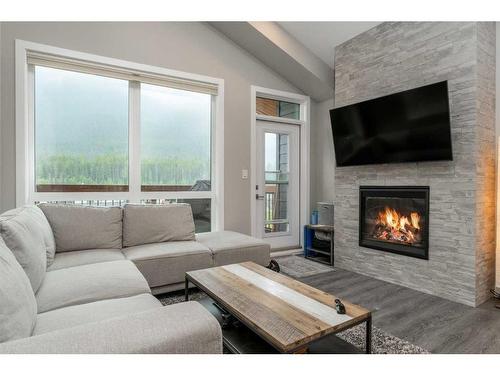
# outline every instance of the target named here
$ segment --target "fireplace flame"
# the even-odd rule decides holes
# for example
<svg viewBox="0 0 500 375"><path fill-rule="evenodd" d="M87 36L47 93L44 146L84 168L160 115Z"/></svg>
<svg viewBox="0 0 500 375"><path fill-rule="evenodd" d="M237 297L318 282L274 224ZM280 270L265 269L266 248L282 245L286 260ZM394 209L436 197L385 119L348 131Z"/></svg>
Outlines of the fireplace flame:
<svg viewBox="0 0 500 375"><path fill-rule="evenodd" d="M419 223L420 219L420 215L416 212L412 212L410 215L411 221L411 225L416 229L420 229Z"/></svg>
<svg viewBox="0 0 500 375"><path fill-rule="evenodd" d="M420 214L417 212L411 212L409 217L403 215L394 209L386 206L383 210L378 213L378 217L376 221L376 230L374 234L375 238L383 240L391 240L411 244L416 242L416 237L420 230Z"/></svg>

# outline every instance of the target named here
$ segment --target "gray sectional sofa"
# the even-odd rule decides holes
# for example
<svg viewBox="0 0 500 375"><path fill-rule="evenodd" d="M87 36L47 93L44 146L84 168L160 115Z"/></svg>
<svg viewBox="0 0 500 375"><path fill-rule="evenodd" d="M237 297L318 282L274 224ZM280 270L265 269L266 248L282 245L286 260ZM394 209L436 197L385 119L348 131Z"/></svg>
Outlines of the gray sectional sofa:
<svg viewBox="0 0 500 375"><path fill-rule="evenodd" d="M28 206L9 211L0 216L0 353L220 353L222 349L221 331L218 322L198 302L188 302L164 307L152 294L184 288L184 275L186 271L250 260L266 266L269 261L270 246L257 239L230 231L195 234L192 213L189 205L131 205L103 208L50 204Z"/></svg>

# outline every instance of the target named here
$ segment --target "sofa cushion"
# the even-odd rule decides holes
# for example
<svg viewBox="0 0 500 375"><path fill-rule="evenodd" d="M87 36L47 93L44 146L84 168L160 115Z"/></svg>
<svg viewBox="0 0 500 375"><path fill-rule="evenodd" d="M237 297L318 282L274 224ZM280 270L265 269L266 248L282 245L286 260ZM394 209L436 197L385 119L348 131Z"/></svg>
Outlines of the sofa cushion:
<svg viewBox="0 0 500 375"><path fill-rule="evenodd" d="M78 250L67 252L57 253L53 263L46 271L52 271L60 269L89 264L120 260L126 259L120 249L90 249L86 250Z"/></svg>
<svg viewBox="0 0 500 375"><path fill-rule="evenodd" d="M200 304L194 301L185 302L97 322L74 327L0 344L0 353L49 354L204 354L222 354L222 334L220 325L215 317Z"/></svg>
<svg viewBox="0 0 500 375"><path fill-rule="evenodd" d="M7 247L0 237L0 343L30 336L35 325L37 309L34 293L30 282L26 274L12 253Z"/></svg>
<svg viewBox="0 0 500 375"><path fill-rule="evenodd" d="M38 314L63 307L93 302L106 299L126 297L150 292L147 282L131 261L124 260L91 264L55 270L48 273L36 296L38 307Z"/></svg>
<svg viewBox="0 0 500 375"><path fill-rule="evenodd" d="M142 205L136 204L125 204L123 212L123 246L127 247L145 244L172 241L189 241L195 239L195 227L191 208L189 204Z"/></svg>
<svg viewBox="0 0 500 375"><path fill-rule="evenodd" d="M127 259L132 260L144 276L151 287L155 287L167 285L184 281L186 271L207 268L213 266L212 256L211 252L206 246L194 241L176 241L172 242L158 243L125 248L122 250Z"/></svg>
<svg viewBox="0 0 500 375"><path fill-rule="evenodd" d="M212 251L214 258L214 265L218 266L243 262L247 261L251 261L264 266L268 266L270 259L270 245L262 240L250 236L235 232L229 231L222 231L218 232L201 233L196 235L196 240L208 247Z"/></svg>
<svg viewBox="0 0 500 375"><path fill-rule="evenodd" d="M117 249L122 247L122 209L119 207L95 207L66 204L41 203L39 206L47 218L53 231L56 244L56 252L91 249Z"/></svg>
<svg viewBox="0 0 500 375"><path fill-rule="evenodd" d="M33 335L37 335L61 329L64 329L84 324L96 322L121 316L140 312L156 308L163 306L157 299L150 294L141 294L132 297L118 298L105 300L62 308L39 314L37 317Z"/></svg>
<svg viewBox="0 0 500 375"><path fill-rule="evenodd" d="M54 240L51 228L42 211L37 206L25 206L8 211L0 215L0 233L4 240L6 245L12 252L30 280L33 289L36 293L45 276L47 264L47 254L50 253L49 258L54 256Z"/></svg>

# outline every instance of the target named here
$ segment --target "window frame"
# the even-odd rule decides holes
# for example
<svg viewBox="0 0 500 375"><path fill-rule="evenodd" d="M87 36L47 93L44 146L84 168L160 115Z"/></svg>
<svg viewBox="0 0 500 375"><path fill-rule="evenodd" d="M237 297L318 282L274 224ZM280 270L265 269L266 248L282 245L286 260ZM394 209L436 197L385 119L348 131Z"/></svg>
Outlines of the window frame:
<svg viewBox="0 0 500 375"><path fill-rule="evenodd" d="M39 201L126 200L132 203L138 203L144 199L211 199L211 222L212 230L223 230L224 224L224 79L210 77L116 59L20 40L16 40L16 206L21 206ZM211 191L141 191L141 157L140 148L141 144L140 111L140 82L129 80L129 178L128 191L98 192L36 192L35 170L34 79L34 65L29 65L27 59L28 54L33 52L56 55L61 57L110 66L172 77L182 80L198 82L217 86L217 94L212 94L211 128Z"/></svg>

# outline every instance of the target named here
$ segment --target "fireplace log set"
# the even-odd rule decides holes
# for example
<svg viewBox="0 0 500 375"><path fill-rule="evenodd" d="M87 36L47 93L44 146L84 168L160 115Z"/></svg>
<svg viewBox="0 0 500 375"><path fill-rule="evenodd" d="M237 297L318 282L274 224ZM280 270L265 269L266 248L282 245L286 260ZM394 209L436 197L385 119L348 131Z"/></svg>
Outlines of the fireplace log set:
<svg viewBox="0 0 500 375"><path fill-rule="evenodd" d="M407 226L398 230L388 229L385 225L377 224L374 230L373 237L376 239L391 241L395 241L407 243L411 244L418 241L414 240L418 237L419 231L420 230L413 228Z"/></svg>
<svg viewBox="0 0 500 375"><path fill-rule="evenodd" d="M412 212L407 216L403 215L395 209L386 206L384 210L378 212L374 227L372 233L372 238L380 240L393 241L411 245L420 241L420 215L416 212Z"/></svg>

